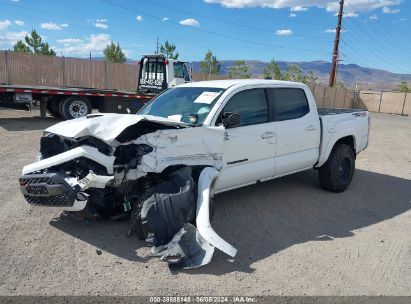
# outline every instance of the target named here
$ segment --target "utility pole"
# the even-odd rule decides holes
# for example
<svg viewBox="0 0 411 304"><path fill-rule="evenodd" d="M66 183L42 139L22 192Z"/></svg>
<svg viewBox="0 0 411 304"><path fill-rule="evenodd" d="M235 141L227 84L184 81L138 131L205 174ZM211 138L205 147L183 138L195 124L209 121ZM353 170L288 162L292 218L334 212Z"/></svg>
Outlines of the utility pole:
<svg viewBox="0 0 411 304"><path fill-rule="evenodd" d="M340 35L342 19L343 12L344 0L340 0L340 5L337 24L334 45L332 57L332 61L329 79L329 87L333 87L335 84L336 75L337 59L338 61Z"/></svg>
<svg viewBox="0 0 411 304"><path fill-rule="evenodd" d="M156 54L159 54L159 38L157 35L156 46Z"/></svg>

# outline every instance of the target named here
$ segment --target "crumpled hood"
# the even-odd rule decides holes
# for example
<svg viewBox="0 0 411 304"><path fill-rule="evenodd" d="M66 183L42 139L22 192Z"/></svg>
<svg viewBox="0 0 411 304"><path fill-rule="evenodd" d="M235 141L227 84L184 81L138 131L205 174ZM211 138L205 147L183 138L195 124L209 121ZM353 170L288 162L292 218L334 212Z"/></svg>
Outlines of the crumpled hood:
<svg viewBox="0 0 411 304"><path fill-rule="evenodd" d="M184 122L179 122L169 119L156 116L146 115L120 114L92 114L87 117L64 121L50 127L45 130L47 132L57 134L57 135L69 138L78 138L88 136L93 136L109 144L111 144L118 135L129 126L134 125L144 120L168 126L186 126Z"/></svg>

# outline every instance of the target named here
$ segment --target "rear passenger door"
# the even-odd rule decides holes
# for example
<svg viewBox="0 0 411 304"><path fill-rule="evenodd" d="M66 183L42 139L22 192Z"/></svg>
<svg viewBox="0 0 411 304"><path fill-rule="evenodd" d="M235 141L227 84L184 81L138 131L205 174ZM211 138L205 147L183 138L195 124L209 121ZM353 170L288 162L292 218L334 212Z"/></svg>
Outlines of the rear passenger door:
<svg viewBox="0 0 411 304"><path fill-rule="evenodd" d="M277 134L276 157L275 156L276 177L313 166L318 159L320 134L320 123L315 108L311 110L304 90L300 88L268 88L267 93L270 103L271 120L276 122Z"/></svg>
<svg viewBox="0 0 411 304"><path fill-rule="evenodd" d="M225 130L223 147L223 167L216 184L216 191L221 191L255 182L257 180L261 180L273 177L275 174L275 163L274 159L275 155L276 137L275 123L269 122L269 113L265 90L264 89L256 88L241 91L232 96L225 105L220 113L234 112L239 113L242 123L239 127L230 128ZM221 119L215 124L221 123Z"/></svg>

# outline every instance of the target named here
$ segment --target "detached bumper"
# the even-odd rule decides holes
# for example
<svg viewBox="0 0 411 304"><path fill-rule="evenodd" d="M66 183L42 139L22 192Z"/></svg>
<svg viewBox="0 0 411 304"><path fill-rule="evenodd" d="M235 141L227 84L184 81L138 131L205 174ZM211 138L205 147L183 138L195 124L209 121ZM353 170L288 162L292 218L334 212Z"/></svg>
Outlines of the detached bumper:
<svg viewBox="0 0 411 304"><path fill-rule="evenodd" d="M60 207L65 210L72 211L81 210L85 208L87 201L87 197L80 192L80 186L70 186L66 181L64 175L57 173L47 173L45 174L30 174L21 176L19 180L20 184L20 189L28 204L37 206Z"/></svg>

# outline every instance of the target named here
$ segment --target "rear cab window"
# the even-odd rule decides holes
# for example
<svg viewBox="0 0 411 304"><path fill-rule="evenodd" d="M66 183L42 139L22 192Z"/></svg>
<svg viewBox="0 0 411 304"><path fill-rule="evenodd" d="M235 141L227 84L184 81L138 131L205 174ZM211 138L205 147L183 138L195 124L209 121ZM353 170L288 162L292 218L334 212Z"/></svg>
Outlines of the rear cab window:
<svg viewBox="0 0 411 304"><path fill-rule="evenodd" d="M309 113L309 106L307 98L304 90L300 88L267 88L267 94L269 99L270 105L270 112L272 121L280 121L296 119L304 116Z"/></svg>
<svg viewBox="0 0 411 304"><path fill-rule="evenodd" d="M184 78L185 81L188 82L190 81L190 77L185 64L183 63L185 62L174 62L173 65L174 73L174 77L179 78Z"/></svg>

